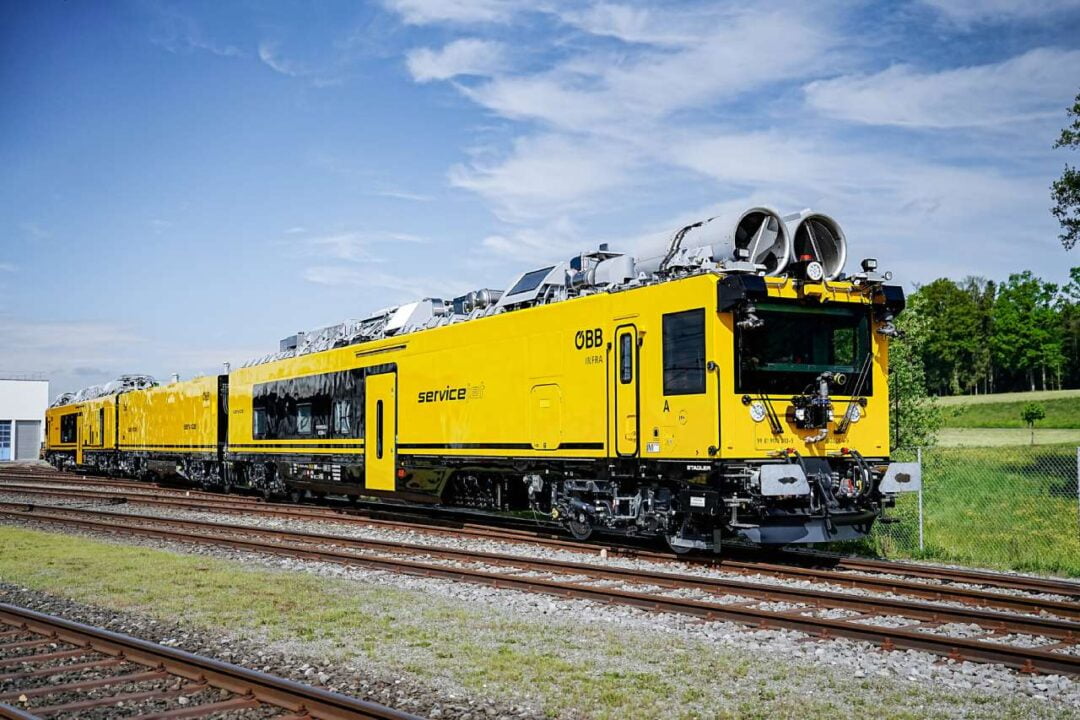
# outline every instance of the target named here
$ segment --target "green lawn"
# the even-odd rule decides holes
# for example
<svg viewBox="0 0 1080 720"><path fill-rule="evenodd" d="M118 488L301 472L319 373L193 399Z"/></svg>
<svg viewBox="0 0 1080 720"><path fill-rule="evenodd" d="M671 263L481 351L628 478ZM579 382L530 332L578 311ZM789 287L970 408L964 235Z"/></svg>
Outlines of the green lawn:
<svg viewBox="0 0 1080 720"><path fill-rule="evenodd" d="M1022 410L1030 402L1037 402L1046 411L1046 418L1035 423L1037 428L1070 429L1080 429L1080 397L1058 397L1038 400L1032 399L1024 399L1002 402L951 403L942 407L945 428L1027 428L1021 417Z"/></svg>
<svg viewBox="0 0 1080 720"><path fill-rule="evenodd" d="M98 605L134 611L212 631L226 629L244 637L283 643L292 657L317 657L343 663L360 660L369 667L454 687L480 698L532 700L553 717L594 718L760 718L769 720L862 717L907 719L968 717L990 719L1080 717L1079 710L988 691L963 692L887 677L852 678L850 672L815 663L811 672L783 657L768 657L686 638L675 632L632 630L550 609L548 599L539 596L534 614L526 615L440 595L295 572L278 571L243 563L103 542L0 525L0 580Z"/></svg>
<svg viewBox="0 0 1080 720"><path fill-rule="evenodd" d="M1054 400L1071 398L1075 400L1080 400L1080 389L1067 389L1065 390L1001 393L985 395L967 395L945 396L937 398L940 405L945 406L981 404L993 404L1017 402L1042 402Z"/></svg>
<svg viewBox="0 0 1080 720"><path fill-rule="evenodd" d="M872 548L889 556L923 558L986 567L1080 576L1080 503L1077 496L1077 454L1076 445L1021 447L935 448L923 451L925 549L918 551L917 496L902 495L899 506L890 513L904 520L899 525L878 526L873 536Z"/></svg>
<svg viewBox="0 0 1080 720"><path fill-rule="evenodd" d="M991 447L1032 445L1032 433L1026 428L954 428L947 427L939 430L936 437L938 446L945 447ZM1080 448L1080 429L1062 429L1037 427L1034 432L1034 445L1070 445Z"/></svg>

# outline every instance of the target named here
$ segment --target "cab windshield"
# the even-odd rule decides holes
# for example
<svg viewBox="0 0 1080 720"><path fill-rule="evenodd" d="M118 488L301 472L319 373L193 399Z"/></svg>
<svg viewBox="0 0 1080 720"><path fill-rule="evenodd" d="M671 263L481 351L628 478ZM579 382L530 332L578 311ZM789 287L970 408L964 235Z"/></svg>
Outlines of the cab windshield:
<svg viewBox="0 0 1080 720"><path fill-rule="evenodd" d="M870 347L870 323L869 310L862 306L854 307L820 306L810 307L791 304L763 303L757 306L757 315L764 323L756 329L737 329L736 346L738 368L737 393L803 393L819 374L829 371L846 375L846 383L834 386L836 394L850 394L855 388L858 374L863 370ZM865 395L873 391L868 376L861 390Z"/></svg>

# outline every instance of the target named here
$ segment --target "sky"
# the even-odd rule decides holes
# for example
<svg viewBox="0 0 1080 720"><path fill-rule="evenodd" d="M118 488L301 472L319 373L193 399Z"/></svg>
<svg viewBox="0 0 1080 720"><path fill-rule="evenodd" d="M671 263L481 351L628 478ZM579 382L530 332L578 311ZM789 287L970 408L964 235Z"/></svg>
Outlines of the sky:
<svg viewBox="0 0 1080 720"><path fill-rule="evenodd" d="M688 222L759 203L790 213L809 207L835 216L848 236L850 261L873 256L909 289L941 276L1002 278L1025 269L1060 284L1080 255L1062 250L1050 209L1049 183L1080 155L1051 148L1080 85L1080 0L898 0L891 2L564 2L560 0L383 0L379 2L0 1L0 374L37 371L49 376L53 395L132 372L189 377L274 351L280 338L421 297L450 297L480 287L504 288L516 274L609 242L614 250L642 251Z"/></svg>

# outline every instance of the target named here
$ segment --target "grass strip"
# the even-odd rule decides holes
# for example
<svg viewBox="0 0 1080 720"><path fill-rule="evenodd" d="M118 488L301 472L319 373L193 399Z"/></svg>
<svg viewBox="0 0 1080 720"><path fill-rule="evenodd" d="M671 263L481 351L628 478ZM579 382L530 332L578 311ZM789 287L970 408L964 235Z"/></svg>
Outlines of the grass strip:
<svg viewBox="0 0 1080 720"><path fill-rule="evenodd" d="M537 596L530 615L448 596L210 557L189 555L0 525L0 580L65 596L87 603L182 621L206 630L229 629L244 637L275 643L294 654L339 662L358 660L386 670L459 686L463 691L515 701L531 698L553 717L616 718L825 718L865 716L884 718L977 718L1080 717L1080 711L1026 699L897 682L896 676L853 678L823 662L811 669L779 657L765 657L665 632L601 622L560 610L561 601Z"/></svg>

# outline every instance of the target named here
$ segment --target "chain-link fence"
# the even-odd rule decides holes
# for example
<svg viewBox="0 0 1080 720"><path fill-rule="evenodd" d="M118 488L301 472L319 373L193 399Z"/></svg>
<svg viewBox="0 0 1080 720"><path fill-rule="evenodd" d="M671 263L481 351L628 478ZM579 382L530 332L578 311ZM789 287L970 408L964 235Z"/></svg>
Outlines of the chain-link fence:
<svg viewBox="0 0 1080 720"><path fill-rule="evenodd" d="M897 522L876 524L868 550L890 557L921 558L979 566L1080 575L1080 448L1073 446L1008 446L996 447L929 448L894 455L894 460L913 460L920 456L923 464L923 491L901 495L895 508L886 513Z"/></svg>

